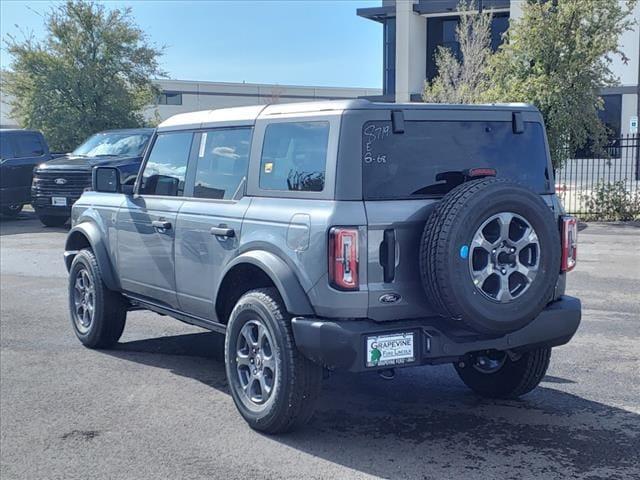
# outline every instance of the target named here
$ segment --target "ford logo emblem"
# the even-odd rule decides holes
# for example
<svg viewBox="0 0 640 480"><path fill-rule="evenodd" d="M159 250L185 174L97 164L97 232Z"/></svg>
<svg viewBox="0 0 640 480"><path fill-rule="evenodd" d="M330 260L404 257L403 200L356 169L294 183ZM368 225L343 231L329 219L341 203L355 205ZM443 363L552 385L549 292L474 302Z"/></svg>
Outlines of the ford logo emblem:
<svg viewBox="0 0 640 480"><path fill-rule="evenodd" d="M63 185L67 183L67 180L64 178L58 178L54 180L55 184L59 185Z"/></svg>
<svg viewBox="0 0 640 480"><path fill-rule="evenodd" d="M392 304L398 302L401 298L400 294L394 293L390 293L382 295L379 298L379 302L383 304Z"/></svg>

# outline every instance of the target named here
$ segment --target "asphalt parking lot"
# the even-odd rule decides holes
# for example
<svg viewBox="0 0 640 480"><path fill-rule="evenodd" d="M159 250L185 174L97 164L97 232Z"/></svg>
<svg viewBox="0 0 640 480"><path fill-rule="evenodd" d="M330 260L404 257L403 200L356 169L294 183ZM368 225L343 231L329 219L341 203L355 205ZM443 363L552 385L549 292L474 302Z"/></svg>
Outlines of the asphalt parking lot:
<svg viewBox="0 0 640 480"><path fill-rule="evenodd" d="M450 365L400 370L393 382L371 375L336 374L326 380L317 413L305 430L277 437L264 436L249 429L237 413L226 386L220 336L147 312L132 312L119 346L113 351L93 351L83 348L73 335L67 314L65 270L61 259L66 230L42 227L29 211L16 220L1 219L0 350L0 478L5 479L59 479L299 478L531 478L640 479L640 226L589 224L580 236L578 269L570 275L569 293L583 298L583 325L571 343L554 350L551 369L539 389L518 401L491 401L478 398L465 388Z"/></svg>

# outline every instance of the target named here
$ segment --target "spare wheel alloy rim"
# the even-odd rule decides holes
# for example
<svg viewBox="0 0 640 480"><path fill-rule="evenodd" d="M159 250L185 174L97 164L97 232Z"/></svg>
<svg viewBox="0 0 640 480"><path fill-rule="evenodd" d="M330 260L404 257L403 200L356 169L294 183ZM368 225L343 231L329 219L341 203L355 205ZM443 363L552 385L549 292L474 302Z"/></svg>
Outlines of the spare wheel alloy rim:
<svg viewBox="0 0 640 480"><path fill-rule="evenodd" d="M534 228L523 216L510 212L501 212L491 216L476 230L469 248L468 258L470 275L475 286L486 298L499 303L509 303L521 297L529 288L537 276L540 262L540 246L538 236Z"/></svg>

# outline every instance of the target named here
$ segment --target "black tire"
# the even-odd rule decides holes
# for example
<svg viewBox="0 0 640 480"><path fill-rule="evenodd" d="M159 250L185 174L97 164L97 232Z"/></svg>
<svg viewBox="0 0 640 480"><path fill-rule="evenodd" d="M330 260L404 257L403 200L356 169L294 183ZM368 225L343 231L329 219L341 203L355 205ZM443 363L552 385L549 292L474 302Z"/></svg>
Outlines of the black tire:
<svg viewBox="0 0 640 480"><path fill-rule="evenodd" d="M450 319L463 322L468 329L487 334L504 334L523 327L536 317L552 298L560 270L560 238L555 216L539 195L522 186L505 179L490 178L477 180L460 185L447 194L433 212L427 222L421 239L420 266L423 286L429 301L439 314ZM535 230L537 245L536 273L532 280L523 279L527 284L518 295L504 303L484 294L475 284L471 274L470 259L462 254L469 252L470 244L476 233L487 220L506 212L526 221ZM495 277L498 284L501 280L498 272ZM511 277L512 273L507 273L507 283Z"/></svg>
<svg viewBox="0 0 640 480"><path fill-rule="evenodd" d="M17 217L23 209L23 205L21 204L11 204L2 207L0 213L5 216L13 218Z"/></svg>
<svg viewBox="0 0 640 480"><path fill-rule="evenodd" d="M313 413L316 399L320 392L323 372L322 367L312 362L300 354L296 347L291 327L290 318L276 289L272 288L252 290L242 296L234 308L229 319L225 341L225 362L227 378L235 405L250 427L256 430L271 434L282 433L293 429L306 423ZM262 351L256 353L264 356L250 360L252 365L260 365L260 375L268 376L267 358L275 368L272 372L270 393L262 394L262 383L258 381L263 403L251 400L242 387L244 381L252 388L254 380L246 380L247 370L247 357L243 353L244 365L241 360L239 346L246 344L242 338L244 328L258 327L263 326L270 337L266 341L272 341L269 355ZM255 345L261 345L259 339Z"/></svg>
<svg viewBox="0 0 640 480"><path fill-rule="evenodd" d="M74 257L69 274L69 303L71 322L75 333L79 340L88 348L108 348L117 343L121 336L125 327L127 310L124 298L117 292L111 291L104 285L99 265L93 252L88 249L83 249ZM87 294L87 304L92 301L93 315L87 325L82 315L88 308L78 308L79 289L77 284L79 277L83 276L83 271L94 288L87 288L87 292L93 290L93 295Z"/></svg>
<svg viewBox="0 0 640 480"><path fill-rule="evenodd" d="M39 219L42 224L48 227L61 227L67 222L69 218L64 216L45 215L37 214Z"/></svg>
<svg viewBox="0 0 640 480"><path fill-rule="evenodd" d="M473 359L463 362L464 367L456 363L455 368L464 383L472 390L479 395L490 398L503 398L510 399L517 398L535 389L545 376L550 362L551 348L540 348L523 353L515 362L508 355L499 369L492 373L486 373L479 370L474 365Z"/></svg>

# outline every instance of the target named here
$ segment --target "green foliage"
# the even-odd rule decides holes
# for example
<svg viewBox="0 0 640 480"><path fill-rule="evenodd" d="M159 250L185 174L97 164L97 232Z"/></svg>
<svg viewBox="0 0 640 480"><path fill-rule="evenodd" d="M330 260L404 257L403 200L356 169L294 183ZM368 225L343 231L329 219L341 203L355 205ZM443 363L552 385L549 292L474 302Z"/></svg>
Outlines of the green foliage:
<svg viewBox="0 0 640 480"><path fill-rule="evenodd" d="M631 13L637 0L586 0L556 1L529 0L522 5L523 14L520 19L512 20L504 43L496 54L489 59L488 71L491 75L491 87L483 98L487 101L527 102L536 105L542 113L545 120L554 167L559 168L567 157L589 143L598 149L605 140L608 133L598 117L598 110L603 107L599 92L602 87L615 85L617 80L610 69L613 55L619 55L626 61L624 54L618 47L618 40L621 33L632 28L635 22Z"/></svg>
<svg viewBox="0 0 640 480"><path fill-rule="evenodd" d="M460 47L460 59L456 58L449 48L438 47L434 60L439 74L431 82L425 81L422 97L424 102L439 103L475 103L481 100L483 94L489 86L489 77L486 67L487 61L491 53L491 28L492 15L488 13L470 13L477 8L475 1L469 3L462 1L458 4L458 9L461 13L460 21L456 29L456 37Z"/></svg>
<svg viewBox="0 0 640 480"><path fill-rule="evenodd" d="M587 193L581 195L581 199L584 203L585 208L589 213L581 216L585 220L618 221L640 220L640 192L633 193L626 188L625 183L625 179L611 183L599 182L595 189L591 192Z"/></svg>
<svg viewBox="0 0 640 480"><path fill-rule="evenodd" d="M10 36L5 39L7 51L12 57L11 69L3 74L2 89L13 96L12 115L21 126L42 130L54 151L70 151L91 134L104 129L135 127L145 125L143 110L153 103L158 92L151 79L164 75L157 62L162 50L149 45L144 33L132 20L130 9L108 10L102 5L83 0L68 0L65 4L52 9L45 18L47 36L42 42L30 37L20 40Z"/></svg>

